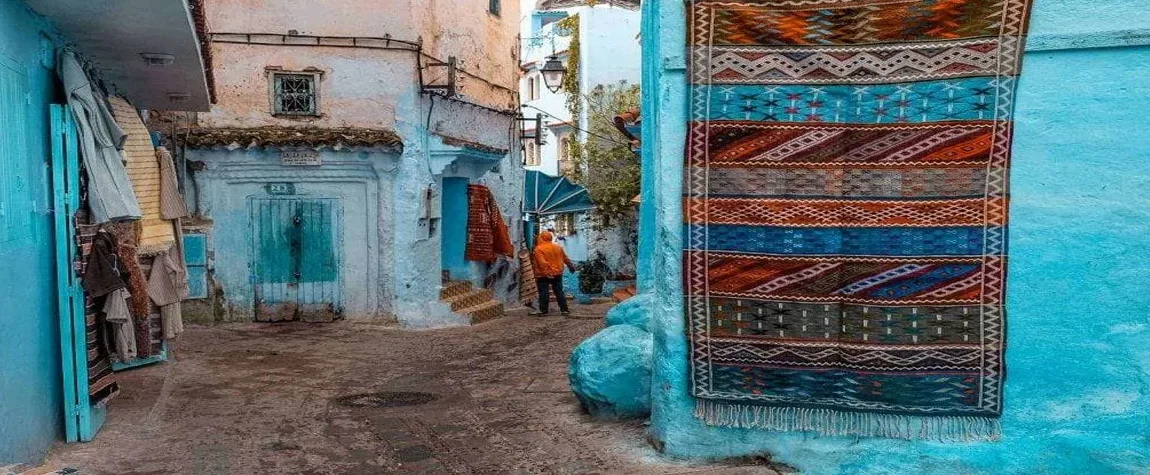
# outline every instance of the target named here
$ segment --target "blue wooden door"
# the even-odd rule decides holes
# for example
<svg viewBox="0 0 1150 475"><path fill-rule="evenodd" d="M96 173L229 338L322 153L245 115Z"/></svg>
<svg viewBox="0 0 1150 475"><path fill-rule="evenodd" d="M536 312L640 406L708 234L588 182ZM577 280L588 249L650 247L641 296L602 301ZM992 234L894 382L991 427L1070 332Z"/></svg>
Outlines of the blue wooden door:
<svg viewBox="0 0 1150 475"><path fill-rule="evenodd" d="M71 112L66 105L52 105L50 110L52 155L51 159L54 229L56 256L57 287L64 399L65 433L67 442L91 441L107 415L104 408L93 406L89 397L88 348L84 298L81 282L72 265L77 255L77 249L74 217L80 205L79 165L77 135Z"/></svg>
<svg viewBox="0 0 1150 475"><path fill-rule="evenodd" d="M331 321L341 313L340 257L339 252L340 208L338 200L318 198L260 198L251 200L251 217L253 232L253 284L256 320L269 322L298 320L309 321Z"/></svg>
<svg viewBox="0 0 1150 475"><path fill-rule="evenodd" d="M467 237L468 203L468 178L446 177L442 179L441 209L442 221L441 244L441 268L452 280L465 280L470 278L470 269L465 257Z"/></svg>

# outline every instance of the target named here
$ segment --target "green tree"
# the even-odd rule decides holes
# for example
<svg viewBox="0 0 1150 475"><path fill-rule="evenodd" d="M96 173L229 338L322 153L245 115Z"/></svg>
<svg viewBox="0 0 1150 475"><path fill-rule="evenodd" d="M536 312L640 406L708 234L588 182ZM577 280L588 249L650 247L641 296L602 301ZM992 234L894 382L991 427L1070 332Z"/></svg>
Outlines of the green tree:
<svg viewBox="0 0 1150 475"><path fill-rule="evenodd" d="M571 161L569 176L572 180L586 187L595 207L595 214L603 225L609 225L612 220L634 219L634 204L632 200L640 191L641 162L637 152L632 149L633 145L614 126L613 118L621 112L639 108L640 90L638 85L621 82L617 84L596 86L585 98L588 130L580 140L573 140L567 159Z"/></svg>

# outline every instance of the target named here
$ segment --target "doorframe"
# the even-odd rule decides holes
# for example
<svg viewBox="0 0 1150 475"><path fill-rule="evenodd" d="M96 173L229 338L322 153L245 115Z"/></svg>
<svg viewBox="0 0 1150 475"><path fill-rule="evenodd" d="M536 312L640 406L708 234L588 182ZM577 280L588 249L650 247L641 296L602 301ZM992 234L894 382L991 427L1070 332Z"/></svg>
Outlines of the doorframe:
<svg viewBox="0 0 1150 475"><path fill-rule="evenodd" d="M51 104L49 109L50 121L51 165L57 301L59 319L65 435L66 443L92 441L106 418L106 408L92 406L88 390L89 384L85 295L80 280L73 267L77 254L76 230L74 216L80 205L78 136L72 113L68 105Z"/></svg>

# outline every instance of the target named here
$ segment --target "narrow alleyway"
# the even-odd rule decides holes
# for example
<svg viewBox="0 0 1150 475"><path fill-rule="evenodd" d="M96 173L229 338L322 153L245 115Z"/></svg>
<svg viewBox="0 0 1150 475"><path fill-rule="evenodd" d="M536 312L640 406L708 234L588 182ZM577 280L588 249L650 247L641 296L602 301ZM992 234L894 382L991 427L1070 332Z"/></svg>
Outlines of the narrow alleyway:
<svg viewBox="0 0 1150 475"><path fill-rule="evenodd" d="M643 422L596 422L581 413L567 386L566 361L572 347L601 327L607 305L576 307L576 319L509 317L473 327L411 333L370 323L302 324L247 324L192 328L176 342L174 361L121 374L123 393L111 403L108 421L94 443L56 446L49 462L79 468L84 475L201 474L329 474L442 473L465 474L539 473L546 474L775 474L768 466L704 465L669 460L656 454L645 441Z"/></svg>

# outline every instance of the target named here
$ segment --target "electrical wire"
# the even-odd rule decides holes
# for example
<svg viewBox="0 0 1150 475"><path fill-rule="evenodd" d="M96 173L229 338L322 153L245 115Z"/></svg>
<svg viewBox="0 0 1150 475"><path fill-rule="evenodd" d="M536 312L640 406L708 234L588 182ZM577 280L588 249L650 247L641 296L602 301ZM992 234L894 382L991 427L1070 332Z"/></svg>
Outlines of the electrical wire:
<svg viewBox="0 0 1150 475"><path fill-rule="evenodd" d="M588 130L583 129L574 124L569 124L569 126L576 130L606 141L616 145L629 146L631 143L619 141L615 138L605 136ZM535 106L527 104L523 104L522 107L531 108L545 115L558 120L563 120L562 118L550 113Z"/></svg>

